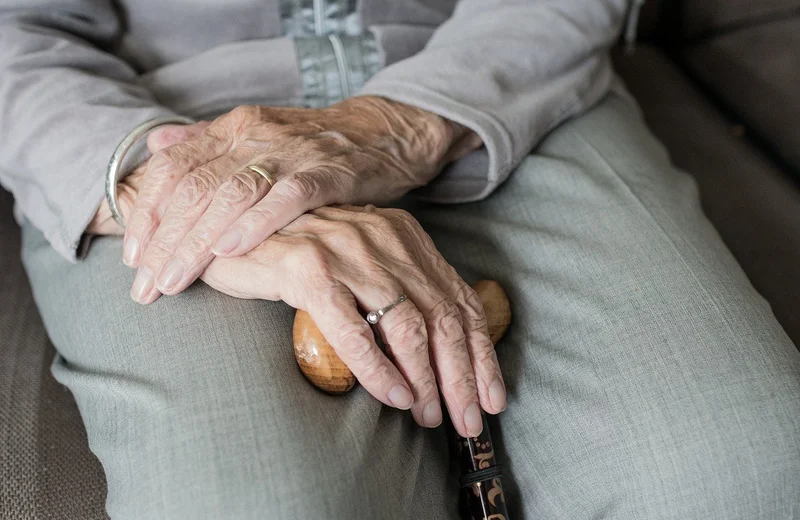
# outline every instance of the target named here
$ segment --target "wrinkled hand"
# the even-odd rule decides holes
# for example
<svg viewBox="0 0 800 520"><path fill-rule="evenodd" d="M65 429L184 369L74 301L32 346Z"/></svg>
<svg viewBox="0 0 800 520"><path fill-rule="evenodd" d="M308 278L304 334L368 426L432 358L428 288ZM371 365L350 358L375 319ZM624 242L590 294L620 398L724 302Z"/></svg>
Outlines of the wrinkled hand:
<svg viewBox="0 0 800 520"><path fill-rule="evenodd" d="M323 208L302 216L245 255L234 258L216 258L202 276L205 283L234 297L282 300L296 308L307 310L337 353L371 394L387 405L410 410L418 424L434 428L443 420L438 388L442 394L456 430L463 436L478 436L483 426L479 407L495 415L506 407L506 395L500 368L487 329L486 317L479 297L443 258L415 219L403 210L353 207ZM384 315L376 326L386 345L386 355L377 346L372 330L357 309L376 310L394 301L403 293L409 298Z"/></svg>
<svg viewBox="0 0 800 520"><path fill-rule="evenodd" d="M162 294L176 294L193 282L216 255L235 256L248 252L308 210L336 203L382 203L430 181L446 163L480 145L479 139L466 128L423 110L376 97L355 97L325 109L274 108L241 106L215 120L201 135L157 152L150 161L125 234L123 261L128 265L139 269L130 294L139 303L150 303ZM246 168L255 163L271 173L275 181L273 188L263 177Z"/></svg>
<svg viewBox="0 0 800 520"><path fill-rule="evenodd" d="M163 125L158 132L151 133L148 137L148 148L151 153L155 153L169 146L183 142L199 135L210 125L210 121L201 121L192 125ZM123 217L127 220L134 206L136 198L148 166L148 161L145 161L118 183L117 195L119 210ZM104 199L86 229L86 233L96 235L124 235L124 229L118 225L112 215L106 200Z"/></svg>

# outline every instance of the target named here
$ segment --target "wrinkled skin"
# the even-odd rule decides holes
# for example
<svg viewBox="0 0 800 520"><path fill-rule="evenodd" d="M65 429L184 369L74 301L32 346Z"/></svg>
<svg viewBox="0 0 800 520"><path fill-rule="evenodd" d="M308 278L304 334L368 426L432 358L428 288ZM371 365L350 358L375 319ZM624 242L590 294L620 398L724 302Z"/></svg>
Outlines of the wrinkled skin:
<svg viewBox="0 0 800 520"><path fill-rule="evenodd" d="M210 259L197 275L214 288L235 297L281 300L296 308L308 311L332 346L364 386L375 397L387 405L410 410L418 424L434 428L442 421L440 390L453 423L462 436L476 436L482 429L480 409L495 414L505 409L506 395L502 376L486 326L486 318L479 298L437 251L430 238L411 215L401 210L367 207L323 207L294 218L245 253L222 258L209 253ZM203 137L214 124L204 122L189 126L167 126L149 136L148 145L156 155L120 183L120 204L127 221L135 210L148 182L153 182L155 172L168 176L167 170L152 166L164 152ZM382 308L402 294L409 295L407 300L385 315L375 328L388 346L385 354L378 348L372 330L358 310ZM104 202L87 231L98 234L122 234ZM407 171L389 177L399 193L413 185ZM313 164L334 163L338 155L318 154ZM304 156L309 161L314 139L294 141L310 144ZM433 175L440 164L426 171L425 175ZM258 182L257 176L249 176L250 181Z"/></svg>
<svg viewBox="0 0 800 520"><path fill-rule="evenodd" d="M133 299L146 305L163 294L176 294L192 283L215 257L243 255L307 211L330 204L383 204L431 181L446 163L481 144L476 135L463 127L424 110L376 97L355 97L325 109L278 108L242 106L218 118L201 132L185 141L159 150L149 162L125 235L123 261L138 270L132 293ZM272 174L274 185L246 167L254 163Z"/></svg>
<svg viewBox="0 0 800 520"><path fill-rule="evenodd" d="M438 392L440 388L454 424L462 435L475 436L482 430L480 408L495 414L505 409L505 391L494 348L488 334L485 314L480 299L438 252L430 238L412 216L403 210L368 207L345 206L320 208L302 216L241 257L215 259L203 275L203 280L214 288L236 297L281 300L296 308L307 310L331 345L361 383L374 396L387 405L403 409L410 408L418 424L434 428L442 422ZM393 301L402 293L409 298L382 317L376 327L387 346L388 359L376 345L372 330L357 309L378 309Z"/></svg>

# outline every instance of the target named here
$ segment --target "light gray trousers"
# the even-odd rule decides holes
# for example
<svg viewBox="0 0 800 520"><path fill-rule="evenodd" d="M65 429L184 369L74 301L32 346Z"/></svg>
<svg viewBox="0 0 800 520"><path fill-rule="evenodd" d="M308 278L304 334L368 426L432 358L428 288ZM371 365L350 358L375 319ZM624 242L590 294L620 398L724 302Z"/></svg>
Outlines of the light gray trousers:
<svg viewBox="0 0 800 520"><path fill-rule="evenodd" d="M800 355L702 213L693 179L671 167L664 149L649 133L633 103L612 94L595 109L558 127L491 198L479 203L445 207L406 202L447 258L467 280L498 279L510 294L515 322L498 350L509 392L509 407L495 424L495 436L510 479L506 489L514 519L782 519L800 515ZM198 283L180 295L142 308L127 297L133 273L122 264L119 238L96 239L86 260L74 266L62 260L30 226L24 232L24 259L46 327L60 354L53 366L54 375L75 394L93 450L103 464L108 481L108 509L113 519L357 519L455 519L456 484L449 477L444 432L418 428L407 413L385 408L360 388L341 398L317 393L298 373L291 349L292 309L281 303L235 300Z"/></svg>

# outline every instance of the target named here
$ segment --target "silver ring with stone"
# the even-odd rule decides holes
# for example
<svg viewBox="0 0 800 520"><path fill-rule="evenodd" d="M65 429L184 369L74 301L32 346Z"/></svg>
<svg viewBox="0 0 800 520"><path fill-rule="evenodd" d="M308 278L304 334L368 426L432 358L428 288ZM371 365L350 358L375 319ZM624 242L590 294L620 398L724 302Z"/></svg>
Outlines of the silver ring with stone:
<svg viewBox="0 0 800 520"><path fill-rule="evenodd" d="M382 316L383 316L388 312L401 303L407 300L407 296L404 294L397 298L394 302L378 310L369 312L366 317L367 322L374 325L378 323Z"/></svg>

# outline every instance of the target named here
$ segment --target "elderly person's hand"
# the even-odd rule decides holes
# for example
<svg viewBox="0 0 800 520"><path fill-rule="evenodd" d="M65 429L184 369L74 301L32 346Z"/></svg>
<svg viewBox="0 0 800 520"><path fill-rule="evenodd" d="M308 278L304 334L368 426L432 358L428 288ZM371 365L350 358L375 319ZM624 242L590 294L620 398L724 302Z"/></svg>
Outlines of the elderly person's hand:
<svg viewBox="0 0 800 520"><path fill-rule="evenodd" d="M130 294L139 303L153 302L161 294L176 294L193 282L216 255L233 256L245 253L308 210L336 203L383 203L429 182L446 163L481 145L479 138L465 127L423 110L378 97L355 97L325 109L274 108L241 106L215 120L200 136L159 151L151 159L125 233L123 262L139 269ZM247 168L250 164L261 166L271 174L274 186L259 174Z"/></svg>
<svg viewBox="0 0 800 520"><path fill-rule="evenodd" d="M165 148L188 140L199 135L210 125L210 121L201 121L192 125L165 125L159 128L158 132L151 133L148 137L147 144L150 152L155 153ZM148 166L148 161L144 161L132 172L120 181L117 188L117 200L120 212L126 220L134 207L136 198ZM106 200L104 199L87 227L86 233L93 235L124 235L124 228L119 226L113 216Z"/></svg>
<svg viewBox="0 0 800 520"><path fill-rule="evenodd" d="M483 307L475 292L440 255L430 238L407 211L356 207L323 208L302 216L242 257L214 259L201 278L212 287L235 297L281 300L296 308L307 310L337 353L371 394L387 405L410 410L418 424L435 428L441 421L440 389L455 427L462 436L477 436L482 429L481 408L496 415L506 407L506 395L501 372L488 331ZM386 313L376 325L386 345L386 355L378 348L372 330L357 309L376 310L396 301L403 293L409 298Z"/></svg>

